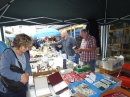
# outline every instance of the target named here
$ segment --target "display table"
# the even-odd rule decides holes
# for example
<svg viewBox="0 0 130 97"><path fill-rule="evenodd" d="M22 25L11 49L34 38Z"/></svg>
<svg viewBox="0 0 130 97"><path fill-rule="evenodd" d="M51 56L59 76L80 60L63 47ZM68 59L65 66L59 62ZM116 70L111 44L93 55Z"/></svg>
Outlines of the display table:
<svg viewBox="0 0 130 97"><path fill-rule="evenodd" d="M130 92L120 87L118 87L114 89L110 89L103 93L102 93L100 97L102 97L109 94L119 91L125 94L130 97Z"/></svg>
<svg viewBox="0 0 130 97"><path fill-rule="evenodd" d="M36 76L41 75L41 72L43 76L45 72L47 72L45 68L45 71L41 71L44 69L41 69L38 73L37 70L37 66L40 66L40 68L44 66L44 67L47 66L48 63L54 70L57 69L58 66L63 67L63 59L65 58L64 55L60 54L56 52L56 53L50 53L47 55L42 54L40 53L42 56L42 57L39 62L38 60L36 63L32 63L30 64L32 68L33 66L32 73L33 71L36 72L32 75L34 76L29 79L29 88L27 94L28 94L27 97L36 97L35 92L34 84L33 81L33 77ZM97 77L94 83L96 83L95 86L94 86L91 84L87 82L84 82L91 88L95 90L93 91L98 91L97 95L101 95L100 94L102 95L99 97L102 97L108 94L118 91L120 91L129 96L130 96L130 92L127 91L119 87L114 90L109 88L113 88L114 86L118 86L114 84L112 85L108 88L110 90L104 89L105 90L101 90L97 88L96 88L96 84L97 85L99 84L97 82L104 78L105 77L101 78L103 77L99 78L101 77L97 76L101 74L96 74ZM66 91L59 95L61 97L70 97L70 95L72 96L69 90L67 91ZM74 79L76 82L81 80L75 80L77 78L72 74L71 74L73 77L70 77L70 75L67 76L69 76L68 78L67 80L69 81L68 84L69 82L70 84L70 80L68 80L68 79L72 79L73 80L72 78L74 78ZM51 91L53 96L56 96L56 94L55 94L51 85L49 85L49 87ZM65 76L61 76L65 79L67 75ZM73 66L75 66L78 64L73 64ZM39 52L36 52L32 54L38 53L39 54ZM68 60L65 61L68 62ZM69 87L72 88L74 87ZM95 96L98 97L100 96ZM54 55L56 54L56 56ZM36 59L38 59L37 57ZM54 72L56 71L52 71ZM41 84L40 82L39 84ZM94 95L93 97L95 97Z"/></svg>

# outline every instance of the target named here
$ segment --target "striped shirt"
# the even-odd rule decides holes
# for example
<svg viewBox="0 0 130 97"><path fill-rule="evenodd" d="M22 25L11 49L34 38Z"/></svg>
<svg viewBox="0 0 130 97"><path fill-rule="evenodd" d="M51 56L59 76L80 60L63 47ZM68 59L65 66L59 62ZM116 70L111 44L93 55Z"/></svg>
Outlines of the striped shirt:
<svg viewBox="0 0 130 97"><path fill-rule="evenodd" d="M81 46L80 47L81 49L85 49L92 48L94 45L96 48L96 41L94 37L90 35L85 39L82 39ZM81 53L81 57L80 55L81 62L87 62L92 60L96 60L97 56L96 53L96 49L93 51L88 52L82 51Z"/></svg>

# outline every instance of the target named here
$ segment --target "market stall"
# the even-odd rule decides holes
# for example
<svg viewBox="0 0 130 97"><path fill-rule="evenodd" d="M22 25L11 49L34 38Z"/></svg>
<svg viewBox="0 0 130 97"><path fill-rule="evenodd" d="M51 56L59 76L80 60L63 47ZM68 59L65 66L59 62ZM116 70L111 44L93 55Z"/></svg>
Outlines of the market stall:
<svg viewBox="0 0 130 97"><path fill-rule="evenodd" d="M31 57L30 63L32 68L33 76L30 76L29 84L29 88L27 97L44 97L45 95L48 97L86 97L87 94L87 97L102 97L110 93L116 92L115 91L116 88L120 88L121 84L121 80L109 75L105 75L91 72L88 66L87 67L83 67L70 61L69 62L66 58L66 63L67 69L63 69L63 63L64 65L63 59L65 59L65 55L62 54L53 50L53 51L48 49L48 51L39 52L39 51L32 51L31 53L33 52L33 56L37 58L32 58ZM129 97L128 92L126 93L122 92L127 96L124 97ZM119 89L120 93L121 93L123 89ZM110 96L105 96L108 97Z"/></svg>

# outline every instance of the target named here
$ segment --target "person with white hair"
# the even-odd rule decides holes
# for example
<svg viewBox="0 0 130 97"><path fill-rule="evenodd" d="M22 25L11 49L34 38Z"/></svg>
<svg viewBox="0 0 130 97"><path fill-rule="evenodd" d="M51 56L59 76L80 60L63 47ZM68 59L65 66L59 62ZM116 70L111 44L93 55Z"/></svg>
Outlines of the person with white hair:
<svg viewBox="0 0 130 97"><path fill-rule="evenodd" d="M76 60L72 60L72 58L75 54L75 52L72 48L75 46L78 47L78 45L76 39L73 37L69 37L67 31L65 30L64 29L61 33L61 38L63 38L59 41L54 43L49 44L52 46L62 45L65 52L69 60L73 61L74 63L75 61Z"/></svg>

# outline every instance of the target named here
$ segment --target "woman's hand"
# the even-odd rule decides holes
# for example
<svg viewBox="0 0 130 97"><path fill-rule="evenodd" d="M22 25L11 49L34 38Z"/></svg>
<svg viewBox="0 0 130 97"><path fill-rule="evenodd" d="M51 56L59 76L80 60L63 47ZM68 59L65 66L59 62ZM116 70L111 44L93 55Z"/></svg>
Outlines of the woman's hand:
<svg viewBox="0 0 130 97"><path fill-rule="evenodd" d="M28 82L29 78L29 74L27 73L25 73L21 75L21 79L20 82L23 82L21 83L26 84Z"/></svg>

